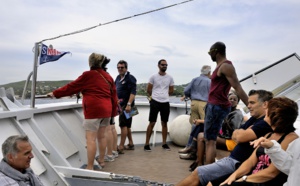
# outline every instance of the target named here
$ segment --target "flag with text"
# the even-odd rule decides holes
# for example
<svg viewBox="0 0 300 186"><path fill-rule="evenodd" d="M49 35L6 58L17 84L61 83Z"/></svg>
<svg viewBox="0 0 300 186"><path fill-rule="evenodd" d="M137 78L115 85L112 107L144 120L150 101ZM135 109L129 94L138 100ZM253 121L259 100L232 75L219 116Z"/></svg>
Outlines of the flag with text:
<svg viewBox="0 0 300 186"><path fill-rule="evenodd" d="M49 47L43 44L42 43L41 53L39 63L40 65L45 63L50 62L56 61L66 54L71 53L69 52L65 52L59 51L55 49L50 45Z"/></svg>

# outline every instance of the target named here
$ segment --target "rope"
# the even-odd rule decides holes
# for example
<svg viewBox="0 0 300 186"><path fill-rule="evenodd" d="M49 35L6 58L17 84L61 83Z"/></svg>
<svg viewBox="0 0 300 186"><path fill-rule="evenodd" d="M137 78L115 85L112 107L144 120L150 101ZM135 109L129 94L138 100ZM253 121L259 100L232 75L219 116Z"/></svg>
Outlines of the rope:
<svg viewBox="0 0 300 186"><path fill-rule="evenodd" d="M50 38L46 39L43 40L38 43L40 43L45 42L43 41L54 40L63 37L64 37L81 33L94 29L98 27L114 23L121 21L122 21L133 18L144 15L152 13L158 11L162 10L176 6L193 1L195 0L188 0L170 5L160 8L152 10L145 12L130 16L119 19L112 21L107 22L102 24L100 23L97 25L91 27L85 28L80 30L65 34Z"/></svg>

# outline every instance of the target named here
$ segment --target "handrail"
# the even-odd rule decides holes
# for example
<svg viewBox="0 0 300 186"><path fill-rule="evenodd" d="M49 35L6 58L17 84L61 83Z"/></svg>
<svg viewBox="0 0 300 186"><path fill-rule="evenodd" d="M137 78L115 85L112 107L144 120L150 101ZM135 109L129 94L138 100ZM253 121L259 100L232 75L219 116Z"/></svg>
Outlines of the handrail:
<svg viewBox="0 0 300 186"><path fill-rule="evenodd" d="M33 72L34 71L30 72L25 83L22 95L21 102L23 104L24 104L24 100L26 95L26 90L28 86L28 84L33 73Z"/></svg>

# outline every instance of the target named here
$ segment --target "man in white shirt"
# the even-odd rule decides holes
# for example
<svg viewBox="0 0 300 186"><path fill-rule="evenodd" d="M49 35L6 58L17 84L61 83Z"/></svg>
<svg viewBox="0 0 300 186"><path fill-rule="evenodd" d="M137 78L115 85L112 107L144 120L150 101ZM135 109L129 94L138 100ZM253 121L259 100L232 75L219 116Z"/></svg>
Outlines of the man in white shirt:
<svg viewBox="0 0 300 186"><path fill-rule="evenodd" d="M170 150L169 146L166 143L167 134L168 130L167 124L170 112L169 95L173 94L174 88L174 82L173 77L167 74L166 71L168 65L166 59L161 59L158 63L159 72L151 76L147 88L147 93L151 98L150 103L149 124L147 128L146 139L144 150L149 152L151 149L149 143L151 135L157 119L158 114L160 111L162 130L162 139L163 141L162 148L166 150Z"/></svg>

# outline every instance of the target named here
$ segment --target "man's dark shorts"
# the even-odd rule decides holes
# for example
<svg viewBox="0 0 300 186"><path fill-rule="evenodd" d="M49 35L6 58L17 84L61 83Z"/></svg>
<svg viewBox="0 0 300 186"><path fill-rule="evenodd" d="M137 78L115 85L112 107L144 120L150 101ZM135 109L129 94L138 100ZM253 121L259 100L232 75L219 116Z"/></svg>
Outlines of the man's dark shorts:
<svg viewBox="0 0 300 186"><path fill-rule="evenodd" d="M167 102L161 103L156 101L152 99L150 102L150 109L149 118L149 122L156 122L157 120L158 112L160 112L161 121L166 122L168 122L170 111L170 106L169 102Z"/></svg>
<svg viewBox="0 0 300 186"><path fill-rule="evenodd" d="M120 113L119 118L119 125L120 127L124 127L131 128L132 122L132 118L131 116L128 120L126 117L124 113L125 108L127 106L125 106L123 107L122 108L123 112Z"/></svg>
<svg viewBox="0 0 300 186"><path fill-rule="evenodd" d="M204 133L204 138L207 140L216 140L222 125L224 118L228 115L230 111L230 107L226 108L224 108L218 105L214 105L209 103L207 103L205 110L205 114Z"/></svg>

